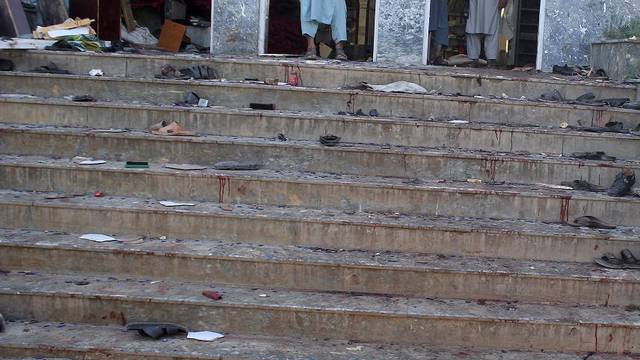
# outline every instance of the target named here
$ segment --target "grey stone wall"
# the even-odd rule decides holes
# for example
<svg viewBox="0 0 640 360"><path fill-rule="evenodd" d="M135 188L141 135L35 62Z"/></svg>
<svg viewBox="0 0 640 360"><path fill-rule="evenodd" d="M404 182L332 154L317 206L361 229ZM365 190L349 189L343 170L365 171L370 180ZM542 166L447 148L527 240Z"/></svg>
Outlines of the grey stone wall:
<svg viewBox="0 0 640 360"><path fill-rule="evenodd" d="M377 62L392 62L402 64L420 64L422 59L424 26L425 5L428 0L379 0L377 10L378 22L377 35L378 39L377 58Z"/></svg>
<svg viewBox="0 0 640 360"><path fill-rule="evenodd" d="M259 0L215 0L212 16L212 35L211 52L215 55L254 55L258 54L259 15Z"/></svg>
<svg viewBox="0 0 640 360"><path fill-rule="evenodd" d="M554 64L562 65L566 63L577 65L589 65L590 59L591 43L602 39L604 31L611 26L620 25L635 17L640 17L640 0L546 0L545 23L543 38L542 69L548 72Z"/></svg>

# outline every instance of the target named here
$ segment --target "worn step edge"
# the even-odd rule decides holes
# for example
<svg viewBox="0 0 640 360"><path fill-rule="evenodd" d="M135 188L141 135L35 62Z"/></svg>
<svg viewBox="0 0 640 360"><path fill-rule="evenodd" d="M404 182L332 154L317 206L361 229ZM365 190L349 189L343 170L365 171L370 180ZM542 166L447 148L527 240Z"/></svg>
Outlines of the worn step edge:
<svg viewBox="0 0 640 360"><path fill-rule="evenodd" d="M339 175L285 171L260 170L247 172L211 170L183 171L168 169L159 164L151 164L149 169L125 169L125 162L112 162L90 167L75 164L71 161L35 156L20 156L0 155L0 187L25 191L52 191L72 193L90 193L99 190L114 196L134 196L161 199L295 206L378 212L382 211L439 216L481 217L553 222L565 222L586 214L614 222L618 225L639 226L640 200L632 197L617 198L601 194L553 189L546 185L508 185L472 184L465 182L423 182L419 185L407 184L406 179Z"/></svg>
<svg viewBox="0 0 640 360"><path fill-rule="evenodd" d="M163 341L151 342L132 332L124 332L122 327L112 326L99 326L79 324L35 323L17 321L9 324L8 332L0 335L0 350L10 356L48 356L68 356L75 359L86 359L103 356L116 360L138 360L142 359L159 360L191 359L214 360L307 360L311 359L324 360L387 360L392 359L415 360L458 360L468 358L479 360L584 360L588 353L576 354L546 353L537 351L527 352L496 351L461 348L451 348L440 350L425 346L402 346L386 344L356 343L345 341L300 340L295 338L253 337L225 334L224 338L212 343L202 343L178 337L167 338ZM590 360L631 360L630 357L605 354L591 354Z"/></svg>
<svg viewBox="0 0 640 360"><path fill-rule="evenodd" d="M201 133L234 136L248 136L275 137L278 132L285 134L289 139L314 140L327 133L339 134L345 142L380 143L405 146L445 146L472 149L541 152L569 155L574 152L588 151L596 148L612 155L630 159L640 158L638 147L640 136L610 133L597 134L569 129L516 126L483 123L453 124L446 121L427 121L403 118L358 117L301 112L277 111L260 111L217 107L207 109L135 104L120 102L79 103L55 98L37 98L0 95L0 104L4 108L0 119L6 122L64 126L126 128L136 130L145 130L153 124L169 119L179 121L185 126Z"/></svg>
<svg viewBox="0 0 640 360"><path fill-rule="evenodd" d="M211 288L223 293L223 300L213 301L201 295L206 286L185 282L113 280L109 278L34 274L29 272L21 274L6 274L0 286L0 306L6 310L8 319L29 319L97 324L95 325L158 320L180 323L190 328L209 326L224 332L253 335L323 337L334 339L351 339L360 341L442 345L462 344L467 338L466 346L521 350L534 348L551 351L640 352L640 315L615 308L576 307L504 303L476 303L460 300L404 298L381 296L358 296L321 292L302 292L225 286Z"/></svg>
<svg viewBox="0 0 640 360"><path fill-rule="evenodd" d="M596 183L610 183L623 168L630 168L640 172L640 161L586 161L542 154L519 155L514 153L469 151L395 146L381 146L362 144L345 144L335 147L326 147L312 141L293 141L283 142L261 138L218 136L210 135L193 138L162 137L135 131L123 133L99 133L86 128L70 128L7 124L0 124L0 149L4 154L23 155L50 155L53 148L57 156L70 158L79 155L100 157L111 160L130 160L143 158L149 161L166 161L209 164L222 160L231 160L246 158L263 163L267 168L348 174L416 178L465 180L469 178L520 183L555 183L580 178Z"/></svg>
<svg viewBox="0 0 640 360"><path fill-rule="evenodd" d="M205 98L211 99L213 105L221 104L232 107L249 107L247 98L257 102L276 103L278 109L326 112L350 111L354 112L359 108L371 109L376 108L382 116L405 116L422 118L452 116L471 121L485 121L503 123L531 123L558 126L559 122L565 121L572 125L590 125L602 126L609 121L621 121L629 128L635 128L638 122L636 110L516 100L447 96L385 93L362 91L262 85L240 82L140 79L134 79L29 73L0 73L0 92L29 94L39 96L58 96L70 95L63 89L72 89L79 93L89 93L100 99L113 98L115 93L122 99L170 104L183 100L185 92L193 91Z"/></svg>
<svg viewBox="0 0 640 360"><path fill-rule="evenodd" d="M46 198L60 193L37 193L0 190L0 206L7 216L0 219L0 226L7 228L26 228L72 232L141 233L151 236L165 236L194 239L211 239L269 244L313 246L338 249L355 249L479 256L522 259L591 262L594 257L606 252L618 253L624 247L640 253L639 228L622 227L607 231L568 227L557 224L502 220L414 216L365 213L349 213L327 209L317 210L293 207L256 206L241 204L227 205L216 203L194 202L197 206L188 208L167 208L152 199L112 197L95 198L91 195L67 199L50 200Z"/></svg>
<svg viewBox="0 0 640 360"><path fill-rule="evenodd" d="M405 296L468 299L486 299L540 303L554 303L621 306L630 305L640 297L640 275L631 271L604 270L594 265L586 264L465 257L449 257L437 255L360 251L343 251L296 246L282 246L214 241L146 239L142 244L111 243L97 244L79 239L80 235L33 231L0 229L0 246L4 255L0 258L0 269L54 272L59 274L114 275L209 283L214 278L217 283L319 291L331 291Z"/></svg>

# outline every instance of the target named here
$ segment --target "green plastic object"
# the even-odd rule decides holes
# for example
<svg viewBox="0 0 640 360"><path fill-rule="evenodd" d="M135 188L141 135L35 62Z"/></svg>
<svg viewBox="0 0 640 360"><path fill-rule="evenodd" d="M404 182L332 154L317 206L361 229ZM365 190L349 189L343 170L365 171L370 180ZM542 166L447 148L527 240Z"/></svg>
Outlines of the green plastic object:
<svg viewBox="0 0 640 360"><path fill-rule="evenodd" d="M148 162L128 161L127 161L125 165L125 168L134 169L145 169L149 168L149 164Z"/></svg>

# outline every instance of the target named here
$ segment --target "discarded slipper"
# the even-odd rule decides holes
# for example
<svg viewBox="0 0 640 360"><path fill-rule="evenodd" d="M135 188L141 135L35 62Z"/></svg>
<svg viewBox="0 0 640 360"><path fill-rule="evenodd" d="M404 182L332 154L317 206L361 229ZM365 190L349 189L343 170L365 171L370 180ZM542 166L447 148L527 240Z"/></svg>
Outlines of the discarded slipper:
<svg viewBox="0 0 640 360"><path fill-rule="evenodd" d="M590 160L611 161L615 161L616 157L606 155L606 153L601 151L597 151L599 152L577 152L572 154L571 156L578 159Z"/></svg>
<svg viewBox="0 0 640 360"><path fill-rule="evenodd" d="M89 95L78 95L76 96L71 96L70 99L71 101L78 102L95 102L96 100L95 98Z"/></svg>
<svg viewBox="0 0 640 360"><path fill-rule="evenodd" d="M163 337L175 335L181 333L188 333L188 330L184 327L180 325L168 323L139 322L141 323L131 323L126 326L127 331L137 331L142 336L149 337L157 340Z"/></svg>
<svg viewBox="0 0 640 360"><path fill-rule="evenodd" d="M156 135L167 136L196 136L196 133L193 131L186 130L182 125L175 121L157 130L152 130L152 134Z"/></svg>
<svg viewBox="0 0 640 360"><path fill-rule="evenodd" d="M609 98L607 99L601 99L600 101L611 107L621 107L625 104L631 101L630 100L629 98Z"/></svg>
<svg viewBox="0 0 640 360"><path fill-rule="evenodd" d="M185 95L184 101L175 103L176 106L188 107L195 106L199 104L201 99L197 94L193 92L190 92Z"/></svg>
<svg viewBox="0 0 640 360"><path fill-rule="evenodd" d="M640 262L633 254L629 249L625 249L621 251L621 258L623 265L624 269L640 269Z"/></svg>
<svg viewBox="0 0 640 360"><path fill-rule="evenodd" d="M628 169L624 169L623 171L616 175L615 179L613 183L609 189L607 193L609 196L618 197L622 197L630 193L632 188L636 182L635 174L632 170Z"/></svg>
<svg viewBox="0 0 640 360"><path fill-rule="evenodd" d="M340 137L333 135L327 135L325 136L321 136L320 139L320 143L325 146L332 147L336 146L340 143L341 139Z"/></svg>
<svg viewBox="0 0 640 360"><path fill-rule="evenodd" d="M71 72L59 68L55 63L51 62L47 65L43 66L41 66L33 70L33 72L41 73L58 74L71 74Z"/></svg>
<svg viewBox="0 0 640 360"><path fill-rule="evenodd" d="M561 102L565 100L564 96L556 89L553 90L548 92L543 93L540 97L539 99L544 101L555 102Z"/></svg>
<svg viewBox="0 0 640 360"><path fill-rule="evenodd" d="M622 107L625 109L640 110L640 101L632 101L625 103Z"/></svg>
<svg viewBox="0 0 640 360"><path fill-rule="evenodd" d="M259 170L262 166L256 163L246 163L234 161L223 161L215 164L212 168L219 170L233 170L242 171Z"/></svg>
<svg viewBox="0 0 640 360"><path fill-rule="evenodd" d="M575 220L568 222L568 225L575 227L586 227L596 229L614 229L618 228L615 225L609 224L593 216L583 216L575 219Z"/></svg>
<svg viewBox="0 0 640 360"><path fill-rule="evenodd" d="M170 124L166 121L161 121L161 122L154 124L149 127L149 131L151 131L151 132L160 130L160 129L165 127Z"/></svg>
<svg viewBox="0 0 640 360"><path fill-rule="evenodd" d="M206 290L202 292L202 295L213 300L218 301L222 299L223 298L221 294L219 292L210 290Z"/></svg>
<svg viewBox="0 0 640 360"><path fill-rule="evenodd" d="M606 253L599 257L595 258L594 257L594 262L599 265L606 268L613 269L623 269L623 260L617 258L614 254L610 253Z"/></svg>
<svg viewBox="0 0 640 360"><path fill-rule="evenodd" d="M572 180L574 181L562 182L561 185L570 187L575 190L593 192L605 192L606 190L604 187L596 185L584 180Z"/></svg>

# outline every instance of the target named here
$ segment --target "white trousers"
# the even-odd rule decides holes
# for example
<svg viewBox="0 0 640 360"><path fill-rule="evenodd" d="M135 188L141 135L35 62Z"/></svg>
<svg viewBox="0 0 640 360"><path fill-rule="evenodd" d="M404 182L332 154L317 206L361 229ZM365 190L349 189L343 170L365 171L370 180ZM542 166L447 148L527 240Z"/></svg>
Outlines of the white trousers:
<svg viewBox="0 0 640 360"><path fill-rule="evenodd" d="M498 58L499 46L499 33L491 35L485 34L472 34L466 33L467 50L467 54L470 59L475 60L479 59L481 51L481 45L484 37L484 46L485 54L488 60L495 60Z"/></svg>

